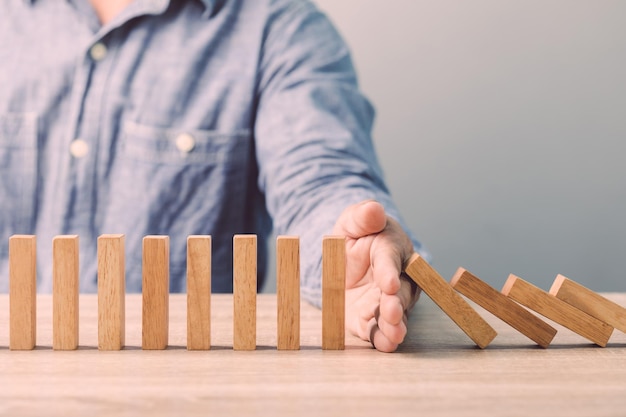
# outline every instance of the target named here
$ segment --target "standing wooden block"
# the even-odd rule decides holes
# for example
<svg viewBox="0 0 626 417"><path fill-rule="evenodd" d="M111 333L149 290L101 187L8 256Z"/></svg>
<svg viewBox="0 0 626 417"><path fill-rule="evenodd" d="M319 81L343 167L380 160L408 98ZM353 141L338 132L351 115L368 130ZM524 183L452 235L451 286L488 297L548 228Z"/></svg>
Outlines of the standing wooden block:
<svg viewBox="0 0 626 417"><path fill-rule="evenodd" d="M257 237L254 235L235 235L233 239L233 254L234 258L233 281L234 303L234 329L233 350L256 350L256 303L257 281Z"/></svg>
<svg viewBox="0 0 626 417"><path fill-rule="evenodd" d="M497 334L495 330L440 276L438 272L427 263L419 254L414 253L405 269L406 273L480 348L484 348L494 339Z"/></svg>
<svg viewBox="0 0 626 417"><path fill-rule="evenodd" d="M558 275L549 292L552 295L565 302L623 332L626 332L626 309L612 301L573 281L562 275Z"/></svg>
<svg viewBox="0 0 626 417"><path fill-rule="evenodd" d="M74 350L78 348L79 328L79 239L77 235L68 235L64 236L56 236L53 240L53 350Z"/></svg>
<svg viewBox="0 0 626 417"><path fill-rule="evenodd" d="M125 343L125 236L121 234L105 234L98 237L98 349L103 350L121 350Z"/></svg>
<svg viewBox="0 0 626 417"><path fill-rule="evenodd" d="M210 335L211 287L211 258L212 244L210 236L189 236L187 240L187 350L209 350L211 343Z"/></svg>
<svg viewBox="0 0 626 417"><path fill-rule="evenodd" d="M612 332L613 328L564 302L554 297L537 287L512 274L511 273L502 290L502 293L523 305L553 321L575 332L602 347L606 346Z"/></svg>
<svg viewBox="0 0 626 417"><path fill-rule="evenodd" d="M277 274L277 350L296 350L300 349L300 255L299 248L300 242L298 237L282 236L278 236L276 244L276 254L277 258L276 262Z"/></svg>
<svg viewBox="0 0 626 417"><path fill-rule="evenodd" d="M459 268L451 281L452 287L526 336L544 348L547 348L558 331L524 308L499 292L463 268Z"/></svg>
<svg viewBox="0 0 626 417"><path fill-rule="evenodd" d="M142 283L142 294L143 298L142 309L142 350L157 350L166 349L168 344L169 304L169 236L147 236L143 238Z"/></svg>
<svg viewBox="0 0 626 417"><path fill-rule="evenodd" d="M10 314L10 337L9 346L10 350L29 350L34 349L36 342L36 237L31 235L12 235L9 240L9 272Z"/></svg>
<svg viewBox="0 0 626 417"><path fill-rule="evenodd" d="M322 349L327 350L341 350L345 349L345 301L346 267L345 236L327 236L323 238L322 257Z"/></svg>

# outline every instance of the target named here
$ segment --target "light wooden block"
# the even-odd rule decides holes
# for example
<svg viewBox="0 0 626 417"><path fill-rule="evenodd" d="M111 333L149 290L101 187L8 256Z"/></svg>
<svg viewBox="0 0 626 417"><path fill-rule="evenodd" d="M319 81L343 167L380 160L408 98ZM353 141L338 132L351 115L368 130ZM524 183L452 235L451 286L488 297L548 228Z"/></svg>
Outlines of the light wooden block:
<svg viewBox="0 0 626 417"><path fill-rule="evenodd" d="M626 308L606 298L576 282L571 280L564 276L559 274L553 284L549 292L550 294L563 301L623 332L626 332Z"/></svg>
<svg viewBox="0 0 626 417"><path fill-rule="evenodd" d="M211 345L211 314L211 257L212 245L211 236L188 236L187 241L187 350L209 350Z"/></svg>
<svg viewBox="0 0 626 417"><path fill-rule="evenodd" d="M512 274L511 273L502 290L502 293L528 308L561 325L586 338L596 344L603 347L607 344L613 330L612 327L600 321L562 301L535 286Z"/></svg>
<svg viewBox="0 0 626 417"><path fill-rule="evenodd" d="M53 237L53 263L52 267L53 281L53 350L77 350L79 339L79 237L75 235L64 235Z"/></svg>
<svg viewBox="0 0 626 417"><path fill-rule="evenodd" d="M345 296L346 274L346 260L345 237L341 236L327 236L323 238L322 249L322 349L327 350L341 350L345 349Z"/></svg>
<svg viewBox="0 0 626 417"><path fill-rule="evenodd" d="M257 235L235 235L233 239L233 271L234 325L233 350L256 350L256 303L257 281Z"/></svg>
<svg viewBox="0 0 626 417"><path fill-rule="evenodd" d="M125 343L125 236L121 234L106 234L100 236L97 241L98 249L98 350L121 350Z"/></svg>
<svg viewBox="0 0 626 417"><path fill-rule="evenodd" d="M480 279L463 268L459 268L451 280L451 286L456 290L470 299L514 328L535 342L543 348L547 348L558 331L543 321L533 314Z"/></svg>
<svg viewBox="0 0 626 417"><path fill-rule="evenodd" d="M9 346L10 350L29 350L34 349L36 342L36 237L31 235L12 235L9 240L9 287L10 301Z"/></svg>
<svg viewBox="0 0 626 417"><path fill-rule="evenodd" d="M418 253L413 254L404 271L467 335L481 348L485 348L495 337L497 333L440 275L437 271L428 264Z"/></svg>
<svg viewBox="0 0 626 417"><path fill-rule="evenodd" d="M169 236L147 236L143 238L142 283L142 294L143 298L142 309L142 350L159 350L166 349L168 344L169 308Z"/></svg>
<svg viewBox="0 0 626 417"><path fill-rule="evenodd" d="M300 242L298 237L283 236L279 236L276 243L277 303L277 350L300 350Z"/></svg>

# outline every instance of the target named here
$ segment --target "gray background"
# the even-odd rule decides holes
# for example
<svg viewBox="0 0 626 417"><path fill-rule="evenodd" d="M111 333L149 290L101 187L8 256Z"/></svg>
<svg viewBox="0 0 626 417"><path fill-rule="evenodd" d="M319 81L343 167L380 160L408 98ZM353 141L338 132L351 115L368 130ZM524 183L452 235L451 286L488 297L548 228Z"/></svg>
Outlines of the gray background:
<svg viewBox="0 0 626 417"><path fill-rule="evenodd" d="M626 167L623 161L626 148L626 1L515 1L317 0L319 7L326 12L350 45L362 88L377 109L374 138L390 188L410 227L432 252L435 266L447 280L461 265L499 289L511 272L547 290L558 272L597 291L626 291L626 278L622 267L626 249ZM275 292L275 281L272 274L264 291Z"/></svg>

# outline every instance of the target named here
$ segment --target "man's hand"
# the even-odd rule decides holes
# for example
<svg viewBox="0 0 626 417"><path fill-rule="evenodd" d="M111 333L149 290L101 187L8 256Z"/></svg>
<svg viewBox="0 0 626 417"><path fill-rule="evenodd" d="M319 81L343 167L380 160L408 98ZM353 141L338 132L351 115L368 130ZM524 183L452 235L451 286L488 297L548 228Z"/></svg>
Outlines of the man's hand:
<svg viewBox="0 0 626 417"><path fill-rule="evenodd" d="M344 211L335 225L333 234L346 236L347 269L346 274L346 327L350 332L364 340L369 341L380 351L394 352L407 334L407 312L414 304L420 292L406 280L400 278L403 265L413 253L413 246L409 237L395 220L387 216L382 205L374 201L366 201L349 207Z"/></svg>

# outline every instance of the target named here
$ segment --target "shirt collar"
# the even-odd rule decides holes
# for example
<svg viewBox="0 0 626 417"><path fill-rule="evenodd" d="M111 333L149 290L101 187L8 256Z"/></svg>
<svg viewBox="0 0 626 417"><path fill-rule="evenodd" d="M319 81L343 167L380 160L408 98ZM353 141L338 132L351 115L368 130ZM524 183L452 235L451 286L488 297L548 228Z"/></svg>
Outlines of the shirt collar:
<svg viewBox="0 0 626 417"><path fill-rule="evenodd" d="M198 0L205 5L206 13L208 15L212 15L219 7L224 0ZM160 4L162 0L143 0L147 3L155 4ZM29 4L33 4L36 0L23 0L24 2Z"/></svg>

